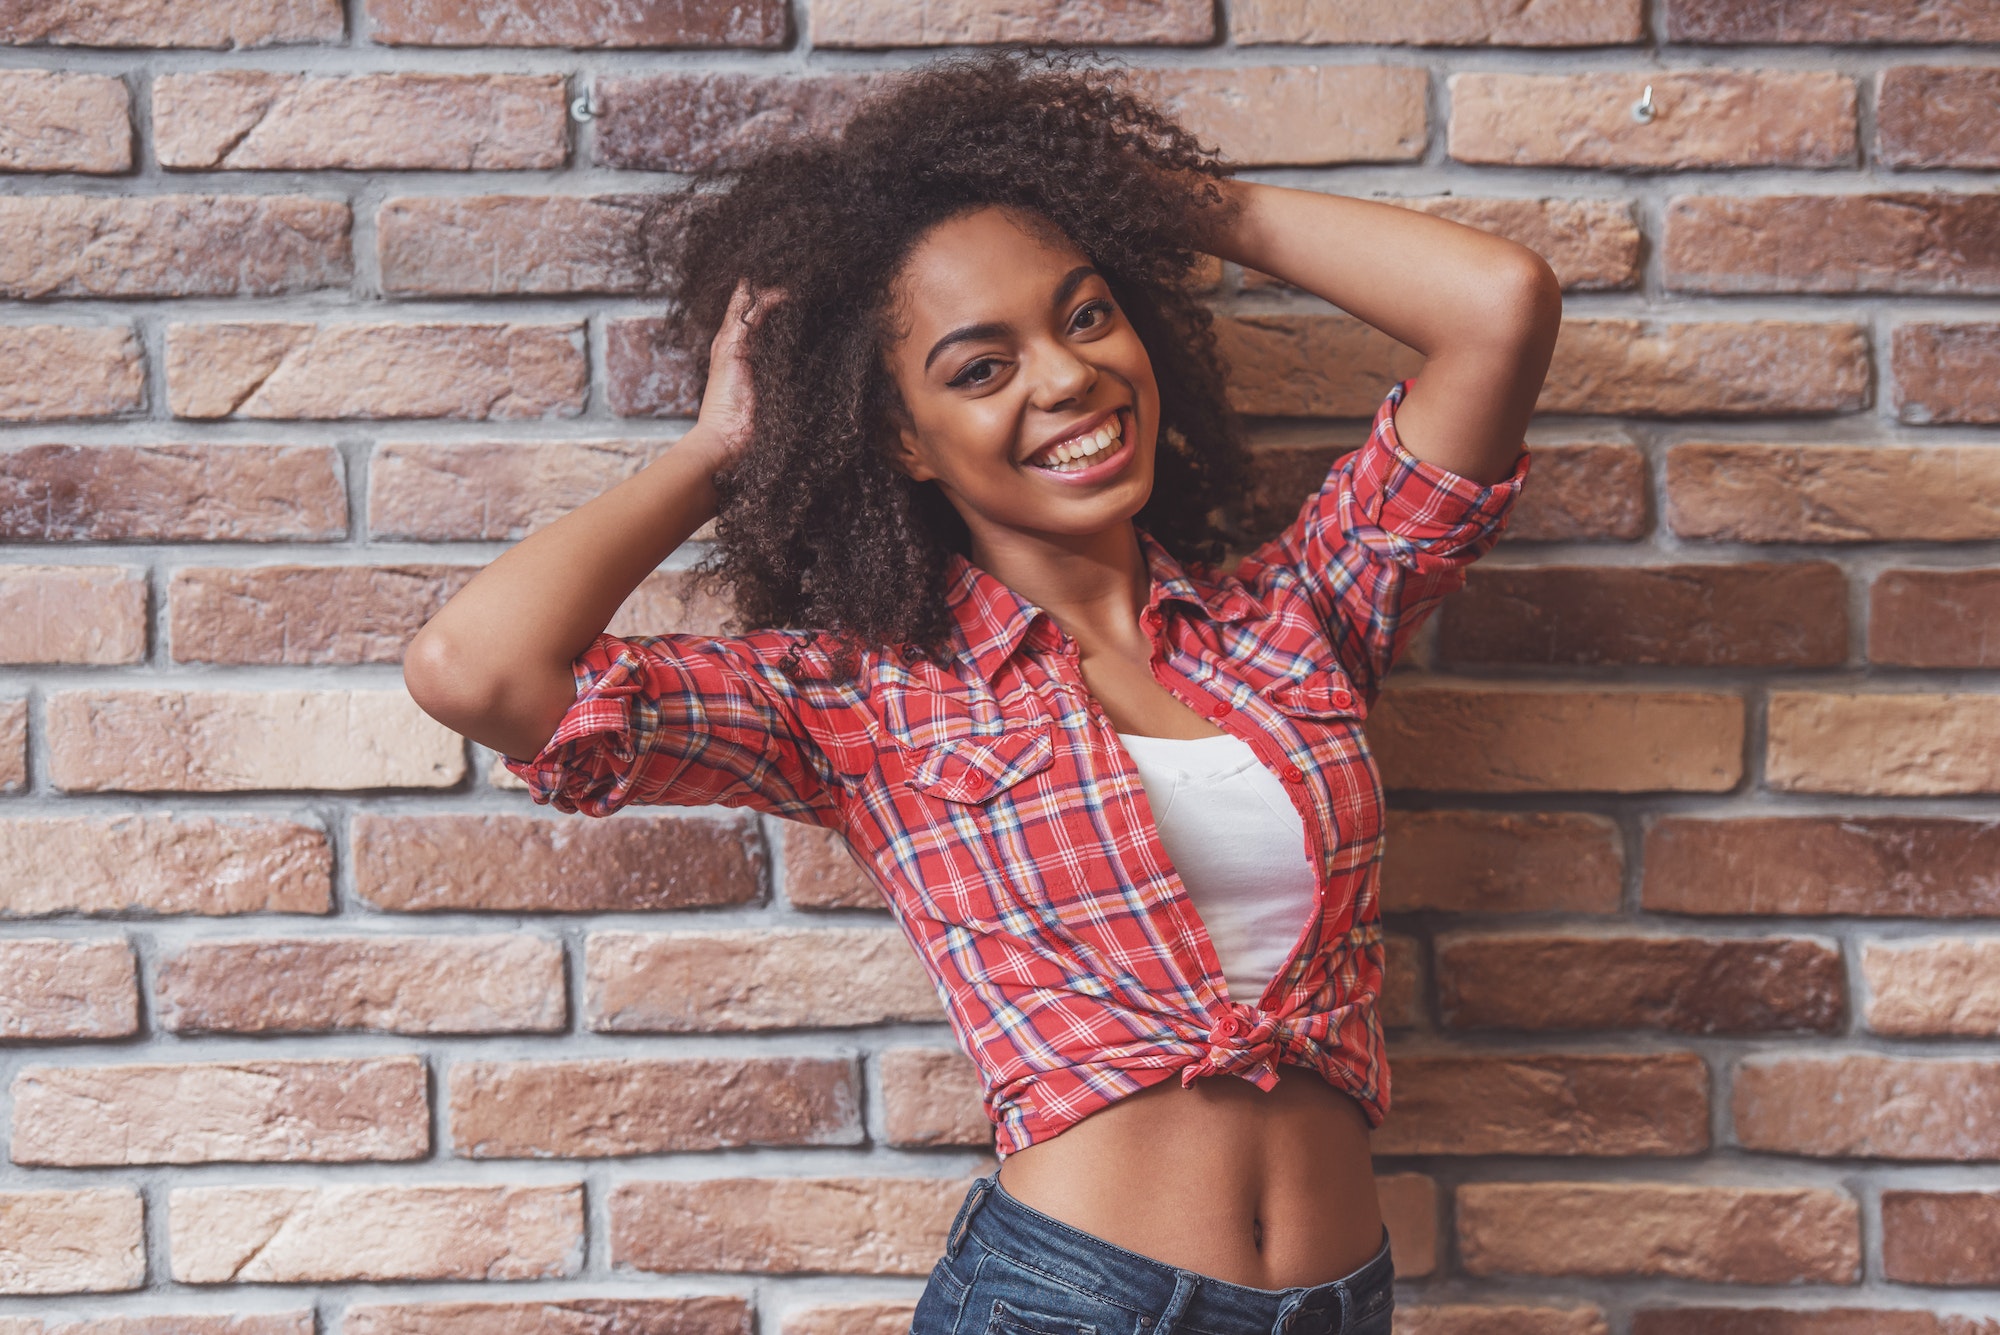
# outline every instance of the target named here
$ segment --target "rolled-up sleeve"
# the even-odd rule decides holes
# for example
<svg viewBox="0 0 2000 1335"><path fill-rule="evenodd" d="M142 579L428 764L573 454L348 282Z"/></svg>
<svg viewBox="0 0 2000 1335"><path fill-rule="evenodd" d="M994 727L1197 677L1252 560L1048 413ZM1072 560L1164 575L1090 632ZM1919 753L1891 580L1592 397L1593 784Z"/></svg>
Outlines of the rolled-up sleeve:
<svg viewBox="0 0 2000 1335"><path fill-rule="evenodd" d="M1324 481L1290 525L1244 560L1243 577L1253 588L1287 581L1303 591L1334 643L1341 665L1371 697L1415 630L1443 598L1463 585L1467 566L1493 547L1525 480L1530 460L1524 451L1509 477L1485 486L1410 455L1397 436L1395 414L1409 382L1394 385L1378 410L1365 444L1336 461Z"/></svg>
<svg viewBox="0 0 2000 1335"><path fill-rule="evenodd" d="M835 825L838 809L834 776L798 714L796 698L778 664L774 636L731 638L680 634L623 638L601 633L573 663L578 693L547 744L531 758L501 757L506 768L524 781L535 801L564 811L602 817L628 804L744 806L812 824Z"/></svg>

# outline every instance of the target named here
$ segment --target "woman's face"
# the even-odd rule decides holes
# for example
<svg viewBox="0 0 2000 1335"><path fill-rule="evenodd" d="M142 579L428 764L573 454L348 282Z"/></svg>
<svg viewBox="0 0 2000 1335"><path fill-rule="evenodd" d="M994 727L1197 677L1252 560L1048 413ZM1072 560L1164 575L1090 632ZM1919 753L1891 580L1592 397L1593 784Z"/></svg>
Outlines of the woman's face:
<svg viewBox="0 0 2000 1335"><path fill-rule="evenodd" d="M1151 494L1160 399L1149 356L1106 284L1082 253L1052 227L995 205L966 213L932 228L913 251L892 289L893 342L886 354L910 420L899 432L896 461L913 479L937 482L967 523L976 553L1013 533L1061 541L1100 533L1132 518Z"/></svg>

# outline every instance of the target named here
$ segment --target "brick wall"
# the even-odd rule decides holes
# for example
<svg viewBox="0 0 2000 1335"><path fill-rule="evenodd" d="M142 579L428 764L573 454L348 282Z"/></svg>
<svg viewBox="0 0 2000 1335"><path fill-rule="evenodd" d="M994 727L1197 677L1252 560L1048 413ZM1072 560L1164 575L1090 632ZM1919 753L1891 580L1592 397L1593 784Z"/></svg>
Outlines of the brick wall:
<svg viewBox="0 0 2000 1335"><path fill-rule="evenodd" d="M685 426L695 386L647 351L648 305L605 243L672 173L835 113L870 77L940 47L1021 38L1105 43L1259 178L1392 198L1517 237L1547 255L1570 291L1527 495L1507 540L1436 623L1369 726L1396 803L1386 873L1398 1109L1378 1139L1408 1335L1963 1334L2000 1305L2000 692L2000 195L2000 8L1990 0L1554 0L1526 7L1415 0L686 1L352 0L0 3L0 934L0 1335L887 1335L900 1328L967 1178L990 1162L970 1083L912 955L840 852L810 831L717 811L553 818L401 693L400 645L504 544L637 469ZM1304 296L1229 270L1215 293L1261 452L1256 515L1275 523L1346 446L1409 353ZM669 570L649 580L612 626L626 632L714 625Z"/></svg>

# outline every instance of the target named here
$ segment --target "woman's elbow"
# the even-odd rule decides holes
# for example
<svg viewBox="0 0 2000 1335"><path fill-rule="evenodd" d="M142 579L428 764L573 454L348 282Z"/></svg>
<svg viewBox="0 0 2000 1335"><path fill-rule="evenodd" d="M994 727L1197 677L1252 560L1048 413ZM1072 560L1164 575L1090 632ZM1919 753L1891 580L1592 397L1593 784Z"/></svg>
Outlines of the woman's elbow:
<svg viewBox="0 0 2000 1335"><path fill-rule="evenodd" d="M1497 265L1491 289L1494 305L1492 328L1503 337L1519 346L1552 348L1562 317L1562 290L1560 280L1546 260L1530 248L1509 243L1506 259Z"/></svg>
<svg viewBox="0 0 2000 1335"><path fill-rule="evenodd" d="M405 687L412 700L430 717L464 735L491 705L491 693L464 666L447 641L427 627L419 631L406 648L402 664Z"/></svg>

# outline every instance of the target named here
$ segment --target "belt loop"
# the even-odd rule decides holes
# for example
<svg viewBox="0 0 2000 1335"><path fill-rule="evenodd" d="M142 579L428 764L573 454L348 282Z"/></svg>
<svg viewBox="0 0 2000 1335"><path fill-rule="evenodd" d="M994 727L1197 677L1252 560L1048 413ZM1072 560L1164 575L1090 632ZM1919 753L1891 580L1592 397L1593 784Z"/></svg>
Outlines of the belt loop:
<svg viewBox="0 0 2000 1335"><path fill-rule="evenodd" d="M1200 1278L1194 1272L1176 1271L1176 1287L1167 1307L1160 1318L1156 1335L1173 1335L1176 1326L1194 1296Z"/></svg>
<svg viewBox="0 0 2000 1335"><path fill-rule="evenodd" d="M1294 1289L1287 1292L1272 1326L1270 1335L1288 1335L1296 1313L1302 1305L1307 1289Z"/></svg>
<svg viewBox="0 0 2000 1335"><path fill-rule="evenodd" d="M955 1261L972 1217L997 1182L998 1175L997 1170L993 1174L977 1179L970 1189L953 1222L947 1239L946 1256Z"/></svg>

